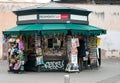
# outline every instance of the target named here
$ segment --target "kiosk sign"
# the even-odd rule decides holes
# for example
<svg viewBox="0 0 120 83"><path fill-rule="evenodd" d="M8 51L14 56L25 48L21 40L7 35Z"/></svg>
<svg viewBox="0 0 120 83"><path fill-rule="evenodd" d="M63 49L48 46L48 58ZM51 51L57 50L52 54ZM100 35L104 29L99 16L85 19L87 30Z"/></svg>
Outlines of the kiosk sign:
<svg viewBox="0 0 120 83"><path fill-rule="evenodd" d="M39 14L39 19L42 20L68 20L68 14Z"/></svg>
<svg viewBox="0 0 120 83"><path fill-rule="evenodd" d="M61 14L61 20L68 20L68 14Z"/></svg>

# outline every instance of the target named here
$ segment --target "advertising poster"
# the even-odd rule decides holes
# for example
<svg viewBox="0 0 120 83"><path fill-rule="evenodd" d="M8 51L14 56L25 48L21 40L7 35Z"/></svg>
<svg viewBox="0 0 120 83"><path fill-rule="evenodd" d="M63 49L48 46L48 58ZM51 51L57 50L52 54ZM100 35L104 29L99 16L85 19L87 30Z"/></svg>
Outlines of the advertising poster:
<svg viewBox="0 0 120 83"><path fill-rule="evenodd" d="M76 71L80 71L78 69L78 60L77 53L78 55L77 47L79 46L79 42L78 38L75 38L71 39L71 52L69 52L68 57L69 57L69 61L67 65L66 71L72 72Z"/></svg>
<svg viewBox="0 0 120 83"><path fill-rule="evenodd" d="M71 59L71 63L77 64L77 55L78 53L77 48L79 45L79 43L78 38L74 38L70 41L72 41L72 48L71 57L72 55Z"/></svg>
<svg viewBox="0 0 120 83"><path fill-rule="evenodd" d="M101 38L97 38L97 46L101 46L100 45Z"/></svg>
<svg viewBox="0 0 120 83"><path fill-rule="evenodd" d="M72 55L71 59L71 63L76 64L77 64L77 54L72 54L71 57Z"/></svg>
<svg viewBox="0 0 120 83"><path fill-rule="evenodd" d="M79 46L79 42L78 38L73 38L72 40L71 38L72 44L72 54L77 54L77 47Z"/></svg>

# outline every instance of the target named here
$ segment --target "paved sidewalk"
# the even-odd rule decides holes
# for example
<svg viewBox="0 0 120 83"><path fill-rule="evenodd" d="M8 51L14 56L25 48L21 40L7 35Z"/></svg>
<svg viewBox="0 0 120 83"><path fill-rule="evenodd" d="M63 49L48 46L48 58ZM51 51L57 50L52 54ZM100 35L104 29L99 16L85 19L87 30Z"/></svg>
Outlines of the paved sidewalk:
<svg viewBox="0 0 120 83"><path fill-rule="evenodd" d="M110 78L97 82L98 83L120 83L120 75L116 75L118 76L114 76Z"/></svg>
<svg viewBox="0 0 120 83"><path fill-rule="evenodd" d="M7 61L0 61L0 83L64 83L64 75L68 74L69 76L70 74L70 83L120 83L120 60L102 60L102 65L101 67L97 69L87 70L83 70L82 72L78 73L74 73L58 72L26 72L22 74L17 74L9 73L7 72L8 66Z"/></svg>

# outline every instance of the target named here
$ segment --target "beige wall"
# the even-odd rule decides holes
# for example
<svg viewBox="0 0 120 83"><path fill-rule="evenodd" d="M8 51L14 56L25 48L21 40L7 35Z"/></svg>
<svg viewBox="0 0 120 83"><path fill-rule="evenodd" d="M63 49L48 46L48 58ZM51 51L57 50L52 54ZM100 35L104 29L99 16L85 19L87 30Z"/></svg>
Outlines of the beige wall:
<svg viewBox="0 0 120 83"><path fill-rule="evenodd" d="M7 30L7 29L16 25L16 16L11 12L4 12L0 10L0 41L2 41L2 30L3 31ZM2 42L0 44L0 55L3 55L2 54ZM2 56L0 56L1 59Z"/></svg>
<svg viewBox="0 0 120 83"><path fill-rule="evenodd" d="M111 30L116 31L120 31L120 5L84 5L86 4L81 5L77 4L78 5L74 5L75 7L82 8L92 11L93 12L89 15L89 19L90 25L98 26L99 27L104 28L111 31Z"/></svg>
<svg viewBox="0 0 120 83"><path fill-rule="evenodd" d="M36 4L32 3L19 3L13 2L15 3L10 2L6 3L7 2L0 2L0 42L1 40L0 47L0 58L2 58L2 31L4 31L12 27L16 26L16 15L11 11L19 9L23 7L26 7L31 6Z"/></svg>
<svg viewBox="0 0 120 83"><path fill-rule="evenodd" d="M68 4L70 5L81 8L87 9L91 11L93 11L89 16L90 25L92 25L106 29L110 31L116 31L120 32L120 6L118 5L93 5L79 4L73 5L75 4ZM36 5L36 3L6 3L0 2L0 41L3 41L1 40L2 38L2 31L7 30L7 29L12 27L16 25L16 15L11 12L13 10L14 10L24 7L29 6ZM0 43L0 59L2 56L2 43Z"/></svg>

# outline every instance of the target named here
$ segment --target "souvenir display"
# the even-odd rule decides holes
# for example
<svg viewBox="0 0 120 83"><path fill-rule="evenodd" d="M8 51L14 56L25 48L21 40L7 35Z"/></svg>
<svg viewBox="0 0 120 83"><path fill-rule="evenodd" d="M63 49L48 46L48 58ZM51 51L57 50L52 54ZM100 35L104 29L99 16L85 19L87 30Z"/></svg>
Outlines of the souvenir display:
<svg viewBox="0 0 120 83"><path fill-rule="evenodd" d="M98 58L97 53L97 37L95 36L90 36L89 39L89 43L88 43L90 50L89 48L89 52L90 64L91 65L95 64L96 66Z"/></svg>
<svg viewBox="0 0 120 83"><path fill-rule="evenodd" d="M19 72L24 71L24 58L23 54L24 56L23 52L24 48L24 44L22 39L22 35L21 35L19 40L18 36L11 36L8 41L8 54L9 58L8 56L9 64L9 71L11 71L19 73ZM22 66L22 70L21 69Z"/></svg>
<svg viewBox="0 0 120 83"><path fill-rule="evenodd" d="M78 35L74 35L75 38L73 38L73 36L68 35L66 36L65 34L61 34L57 33L59 34L49 35L44 35L42 36L37 34L25 36L20 35L19 37L12 37L7 41L9 42L8 44L9 64L10 71L16 72L20 72L25 70L25 66L26 62L28 63L32 63L34 61L35 64L33 65L36 67L40 66L44 66L46 69L48 65L49 67L49 61L47 63L47 60L52 60L52 62L50 64L54 64L54 60L56 60L56 65L57 63L60 67L62 65L62 67L64 67L64 64L62 64L67 57L68 62L66 66L65 70L69 72L74 72L79 71L78 60L78 48L80 45L82 46L78 38ZM91 37L86 37L84 38L85 44L86 56L84 57L83 58L84 61L87 61L89 57L90 59L90 64L93 64L97 62L97 51L96 49L97 45L97 41L99 44L99 41L96 36L89 36ZM59 64L59 60L60 62L61 60L61 65L60 65ZM60 68L63 70L65 68ZM79 37L82 38L82 37L83 36ZM24 58L26 57L26 59ZM28 66L27 68L29 68ZM24 56L25 54L25 57ZM58 63L57 61L58 60Z"/></svg>

